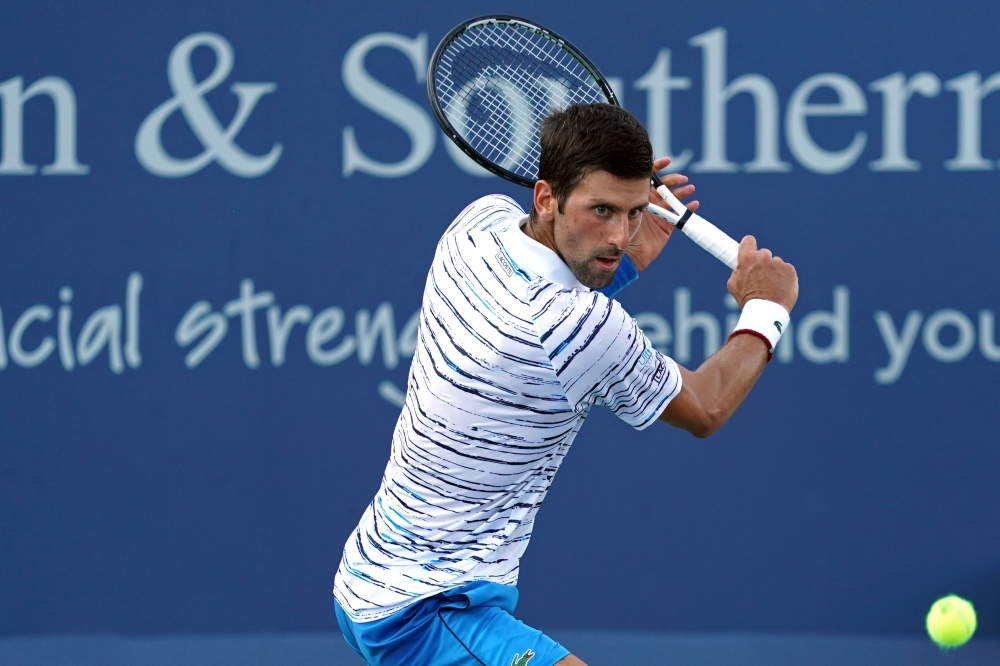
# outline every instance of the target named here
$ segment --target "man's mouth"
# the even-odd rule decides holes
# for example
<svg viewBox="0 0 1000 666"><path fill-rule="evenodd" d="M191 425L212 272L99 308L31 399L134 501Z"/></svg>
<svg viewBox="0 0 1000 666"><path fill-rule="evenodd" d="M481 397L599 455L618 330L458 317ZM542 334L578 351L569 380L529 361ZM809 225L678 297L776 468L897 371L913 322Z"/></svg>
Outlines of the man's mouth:
<svg viewBox="0 0 1000 666"><path fill-rule="evenodd" d="M617 257L595 257L595 260L600 268L609 271L615 271L621 259L621 255Z"/></svg>

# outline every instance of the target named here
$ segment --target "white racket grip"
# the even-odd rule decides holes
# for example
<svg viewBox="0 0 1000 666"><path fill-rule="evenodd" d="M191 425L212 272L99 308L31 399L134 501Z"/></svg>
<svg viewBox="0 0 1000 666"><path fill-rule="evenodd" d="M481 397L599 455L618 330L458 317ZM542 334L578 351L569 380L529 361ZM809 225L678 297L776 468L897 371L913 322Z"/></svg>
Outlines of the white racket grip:
<svg viewBox="0 0 1000 666"><path fill-rule="evenodd" d="M680 217L672 211L663 208L654 204L650 203L647 206L647 210L651 213L669 222L676 227Z"/></svg>
<svg viewBox="0 0 1000 666"><path fill-rule="evenodd" d="M701 247L717 258L734 271L737 266L739 244L716 226L696 214L691 214L681 228L683 232Z"/></svg>

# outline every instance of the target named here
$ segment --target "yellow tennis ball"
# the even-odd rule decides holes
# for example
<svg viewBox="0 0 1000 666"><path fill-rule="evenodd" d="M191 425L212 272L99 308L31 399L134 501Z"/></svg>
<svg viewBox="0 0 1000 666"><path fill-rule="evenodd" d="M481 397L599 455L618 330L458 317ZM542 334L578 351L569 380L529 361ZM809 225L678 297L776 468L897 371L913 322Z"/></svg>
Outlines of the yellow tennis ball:
<svg viewBox="0 0 1000 666"><path fill-rule="evenodd" d="M955 648L964 644L972 637L977 625L975 610L970 602L955 595L949 595L938 600L933 604L926 618L926 625L928 633L933 641L942 648Z"/></svg>

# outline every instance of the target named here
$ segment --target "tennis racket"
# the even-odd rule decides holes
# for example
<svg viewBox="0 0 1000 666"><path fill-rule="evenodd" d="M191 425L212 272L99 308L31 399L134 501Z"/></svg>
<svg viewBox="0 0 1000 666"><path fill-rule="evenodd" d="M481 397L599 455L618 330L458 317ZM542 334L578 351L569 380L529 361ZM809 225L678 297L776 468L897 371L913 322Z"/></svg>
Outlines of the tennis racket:
<svg viewBox="0 0 1000 666"><path fill-rule="evenodd" d="M449 32L436 48L431 58L427 78L428 95L434 116L446 135L468 156L490 172L518 184L532 188L538 179L540 122L550 113L577 103L607 103L620 106L611 86L587 57L561 36L528 20L506 15L494 15L467 20ZM652 183L671 211L651 203L646 210L675 225L694 241L735 271L739 244L701 216L691 213L653 173Z"/></svg>

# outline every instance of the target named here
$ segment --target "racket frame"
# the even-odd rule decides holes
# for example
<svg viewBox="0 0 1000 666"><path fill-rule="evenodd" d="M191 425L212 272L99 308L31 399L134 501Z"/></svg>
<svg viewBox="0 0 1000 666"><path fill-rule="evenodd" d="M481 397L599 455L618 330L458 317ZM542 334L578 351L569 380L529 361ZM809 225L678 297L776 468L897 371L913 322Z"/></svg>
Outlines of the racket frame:
<svg viewBox="0 0 1000 666"><path fill-rule="evenodd" d="M462 151L479 165L498 176L526 187L532 188L538 179L530 179L510 171L486 159L453 127L440 103L435 76L439 63L449 45L462 34L480 25L492 23L509 23L531 30L554 42L578 61L594 79L610 103L616 106L621 106L609 83L593 63L583 53L567 40L554 32L527 19L511 15L487 15L467 20L455 27L439 42L430 60L426 77L427 92L432 112L438 124L447 135Z"/></svg>
<svg viewBox="0 0 1000 666"><path fill-rule="evenodd" d="M482 156L452 125L440 103L437 91L435 72L448 46L463 33L477 26L490 23L511 23L535 32L552 41L571 55L593 78L611 105L622 107L609 83L594 64L570 42L556 33L527 19L511 15L501 14L482 16L467 20L452 29L437 45L428 64L426 83L430 106L438 124L448 137L470 158L488 171L504 179L533 189L537 179L527 178L502 167ZM669 222L687 235L699 245L732 269L736 269L737 263L738 243L714 225L686 208L660 180L655 172L651 172L650 178L653 187L669 206L671 211L650 203L646 211Z"/></svg>

